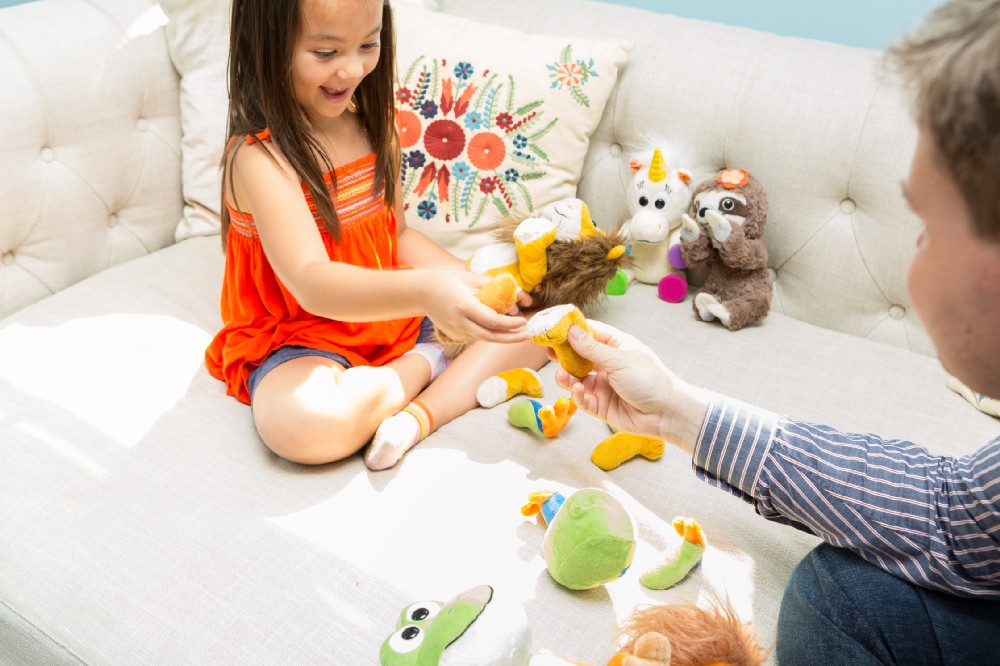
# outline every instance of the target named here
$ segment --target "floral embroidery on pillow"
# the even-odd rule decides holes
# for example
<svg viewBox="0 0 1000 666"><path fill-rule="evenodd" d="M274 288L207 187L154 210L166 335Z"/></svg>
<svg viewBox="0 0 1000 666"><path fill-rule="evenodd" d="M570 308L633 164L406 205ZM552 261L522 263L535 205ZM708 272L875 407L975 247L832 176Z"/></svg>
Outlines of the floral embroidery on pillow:
<svg viewBox="0 0 1000 666"><path fill-rule="evenodd" d="M561 53L560 60L553 64L545 66L551 71L549 75L553 80L550 87L559 89L568 88L573 100L585 108L590 108L590 100L582 89L591 77L599 77L594 67L594 61L591 57L587 63L583 60L573 60L572 53L572 45L568 44Z"/></svg>
<svg viewBox="0 0 1000 666"><path fill-rule="evenodd" d="M409 68L404 79L397 85L396 112L402 151L402 177L405 209L415 204L419 216L426 220L443 219L446 223L459 222L470 228L481 220L488 206L492 205L504 216L512 210L534 210L532 197L524 182L544 177L549 156L543 146L543 139L558 122L558 118L545 120L544 100L520 101L513 76L502 77L487 70L476 76L477 68L465 60L449 67L445 60L427 60L421 55Z"/></svg>

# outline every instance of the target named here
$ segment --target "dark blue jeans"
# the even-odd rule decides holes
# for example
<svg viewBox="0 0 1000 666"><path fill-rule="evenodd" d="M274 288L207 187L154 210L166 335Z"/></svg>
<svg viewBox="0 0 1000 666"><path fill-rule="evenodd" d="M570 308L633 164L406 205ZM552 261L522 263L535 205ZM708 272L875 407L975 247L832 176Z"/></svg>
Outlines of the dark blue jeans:
<svg viewBox="0 0 1000 666"><path fill-rule="evenodd" d="M892 576L849 551L822 544L803 559L794 571L783 599L779 616L776 651L781 666L819 665L823 666L891 664L914 666L937 664L985 665L1000 664L1000 601L961 598L924 589Z"/></svg>

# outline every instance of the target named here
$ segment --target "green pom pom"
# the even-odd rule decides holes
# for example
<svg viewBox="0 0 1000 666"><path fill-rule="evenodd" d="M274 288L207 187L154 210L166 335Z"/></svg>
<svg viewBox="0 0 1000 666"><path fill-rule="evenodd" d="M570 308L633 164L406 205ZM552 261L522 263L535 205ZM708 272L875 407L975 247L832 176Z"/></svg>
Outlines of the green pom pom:
<svg viewBox="0 0 1000 666"><path fill-rule="evenodd" d="M606 283L606 294L613 296L622 295L626 293L629 281L628 275L622 269L618 269L613 277Z"/></svg>

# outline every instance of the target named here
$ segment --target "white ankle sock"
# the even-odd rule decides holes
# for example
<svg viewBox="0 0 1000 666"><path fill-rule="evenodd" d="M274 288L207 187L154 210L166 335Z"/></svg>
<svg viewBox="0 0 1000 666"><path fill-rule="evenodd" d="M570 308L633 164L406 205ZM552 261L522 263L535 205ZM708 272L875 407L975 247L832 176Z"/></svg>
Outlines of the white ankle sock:
<svg viewBox="0 0 1000 666"><path fill-rule="evenodd" d="M424 358L429 364L431 371L430 382L435 379L447 368L451 361L446 357L443 345L435 342L427 342L423 343L417 343L414 348L403 354L415 354Z"/></svg>
<svg viewBox="0 0 1000 666"><path fill-rule="evenodd" d="M401 411L382 422L375 434L365 453L364 460L369 469L376 471L388 469L394 466L407 451L432 432L432 420L429 412L423 404L418 401L412 401Z"/></svg>

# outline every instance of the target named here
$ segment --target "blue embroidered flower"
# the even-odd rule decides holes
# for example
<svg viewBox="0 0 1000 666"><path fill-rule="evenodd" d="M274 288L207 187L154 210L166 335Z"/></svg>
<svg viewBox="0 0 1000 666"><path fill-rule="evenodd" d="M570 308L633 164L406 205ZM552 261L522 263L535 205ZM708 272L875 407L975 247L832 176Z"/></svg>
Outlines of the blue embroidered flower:
<svg viewBox="0 0 1000 666"><path fill-rule="evenodd" d="M427 119L430 119L436 116L439 108L435 102L429 100L422 103L419 108L422 116Z"/></svg>
<svg viewBox="0 0 1000 666"><path fill-rule="evenodd" d="M454 178L458 180L464 180L471 174L472 170L470 166L466 162L462 161L454 164L451 170L451 173Z"/></svg>
<svg viewBox="0 0 1000 666"><path fill-rule="evenodd" d="M477 111L469 111L465 116L464 123L467 128L471 130L476 130L481 129L486 126L487 122L481 113Z"/></svg>
<svg viewBox="0 0 1000 666"><path fill-rule="evenodd" d="M518 171L513 168L511 168L504 172L504 177L507 182L514 183L519 179L520 175Z"/></svg>
<svg viewBox="0 0 1000 666"><path fill-rule="evenodd" d="M436 205L432 201L423 200L418 205L418 216L424 219L429 220L435 217L437 213Z"/></svg>
<svg viewBox="0 0 1000 666"><path fill-rule="evenodd" d="M416 168L422 167L426 162L426 157L422 151L418 150L414 150L409 155L406 162L409 167Z"/></svg>
<svg viewBox="0 0 1000 666"><path fill-rule="evenodd" d="M517 148L522 149L526 147L528 143L528 139L524 135L518 134L512 139L513 145Z"/></svg>
<svg viewBox="0 0 1000 666"><path fill-rule="evenodd" d="M461 80L467 80L472 76L474 69L470 63L466 62L459 62L454 68L454 73L457 78Z"/></svg>

